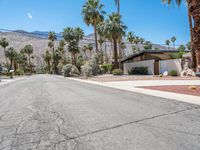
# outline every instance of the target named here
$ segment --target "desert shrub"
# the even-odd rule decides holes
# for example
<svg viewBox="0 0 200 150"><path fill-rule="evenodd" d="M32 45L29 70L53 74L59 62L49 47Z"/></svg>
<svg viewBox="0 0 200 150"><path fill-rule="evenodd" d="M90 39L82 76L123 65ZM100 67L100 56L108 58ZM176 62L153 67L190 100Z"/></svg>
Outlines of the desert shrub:
<svg viewBox="0 0 200 150"><path fill-rule="evenodd" d="M129 75L148 75L148 67L135 67L131 68L128 72Z"/></svg>
<svg viewBox="0 0 200 150"><path fill-rule="evenodd" d="M81 69L82 72L85 77L91 77L93 74L93 69L90 65L86 64L82 66Z"/></svg>
<svg viewBox="0 0 200 150"><path fill-rule="evenodd" d="M113 75L123 75L123 71L120 69L114 69L112 72Z"/></svg>
<svg viewBox="0 0 200 150"><path fill-rule="evenodd" d="M70 76L76 76L80 75L80 73L77 67L73 65L70 72Z"/></svg>
<svg viewBox="0 0 200 150"><path fill-rule="evenodd" d="M81 70L81 66L84 65L84 58L81 56L79 56L76 63L76 68L77 66L78 70Z"/></svg>
<svg viewBox="0 0 200 150"><path fill-rule="evenodd" d="M22 69L18 69L15 71L15 75L19 76L24 75L24 71Z"/></svg>
<svg viewBox="0 0 200 150"><path fill-rule="evenodd" d="M64 66L63 65L62 72L64 77L70 77L70 73L73 65L72 64L68 64Z"/></svg>
<svg viewBox="0 0 200 150"><path fill-rule="evenodd" d="M77 67L71 64L66 64L68 65L63 66L62 71L64 77L76 76L80 75L80 73Z"/></svg>
<svg viewBox="0 0 200 150"><path fill-rule="evenodd" d="M171 72L170 70L170 75L173 76L178 76L178 74L176 70L172 70Z"/></svg>
<svg viewBox="0 0 200 150"><path fill-rule="evenodd" d="M102 67L100 68L104 71L103 72L107 73L111 73L113 69L114 65L113 67L113 64L104 64L100 66Z"/></svg>
<svg viewBox="0 0 200 150"><path fill-rule="evenodd" d="M38 67L35 69L35 73L38 74L45 74L46 72L46 70L44 66L40 66L42 67Z"/></svg>
<svg viewBox="0 0 200 150"><path fill-rule="evenodd" d="M81 67L81 70L84 75L84 76L88 77L93 76L97 76L95 75L101 74L101 70L100 67L99 67L97 62L96 59L91 59L93 60L88 61L86 64Z"/></svg>

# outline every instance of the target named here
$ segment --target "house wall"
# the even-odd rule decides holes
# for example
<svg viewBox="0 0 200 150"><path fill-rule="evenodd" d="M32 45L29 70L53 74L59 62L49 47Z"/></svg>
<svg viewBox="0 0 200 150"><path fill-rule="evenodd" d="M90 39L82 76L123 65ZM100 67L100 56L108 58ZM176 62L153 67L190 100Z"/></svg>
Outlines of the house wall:
<svg viewBox="0 0 200 150"><path fill-rule="evenodd" d="M136 67L148 67L149 76L150 75L154 75L154 64L155 60L147 60L145 61L141 61L129 63L124 63L123 66L125 75L126 74L128 74L128 72L131 68Z"/></svg>
<svg viewBox="0 0 200 150"><path fill-rule="evenodd" d="M169 60L159 61L160 70L160 74L162 74L166 71L168 71L170 74L170 71L175 70L177 71L178 75L181 75L182 70L181 59L173 59Z"/></svg>

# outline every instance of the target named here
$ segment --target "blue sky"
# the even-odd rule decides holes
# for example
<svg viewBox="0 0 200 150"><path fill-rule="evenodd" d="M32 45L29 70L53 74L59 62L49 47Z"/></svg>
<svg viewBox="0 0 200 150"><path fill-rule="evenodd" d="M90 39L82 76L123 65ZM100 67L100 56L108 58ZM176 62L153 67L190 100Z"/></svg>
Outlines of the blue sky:
<svg viewBox="0 0 200 150"><path fill-rule="evenodd" d="M83 22L81 14L81 9L86 0L0 0L0 28L3 28L13 30L20 29L28 31L51 31L62 32L63 28L70 26L74 27L79 26L84 29L86 35L93 32L93 27L87 27ZM186 44L189 40L189 29L187 17L187 9L185 3L179 8L175 5L169 7L161 3L161 0L121 0L121 12L123 16L123 21L128 27L128 31L132 31L136 34L143 37L147 40L150 40L154 43L160 44L164 44L166 39L170 39L173 35L177 37L177 44ZM117 10L114 4L114 0L102 0L102 2L105 6L105 12L110 13Z"/></svg>

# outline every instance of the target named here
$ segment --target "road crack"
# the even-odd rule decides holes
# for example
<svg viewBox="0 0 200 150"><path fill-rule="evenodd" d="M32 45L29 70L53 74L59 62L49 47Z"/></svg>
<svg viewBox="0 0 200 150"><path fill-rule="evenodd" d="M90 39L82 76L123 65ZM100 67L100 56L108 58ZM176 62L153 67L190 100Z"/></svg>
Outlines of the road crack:
<svg viewBox="0 0 200 150"><path fill-rule="evenodd" d="M133 124L139 123L147 120L150 120L166 116L168 116L184 112L192 110L200 109L200 107L191 107L186 109L185 109L169 113L162 114L146 118L138 120L125 123L121 124L120 124L106 128L90 132L80 135L76 136L70 138L69 140L73 140L81 138L86 136L91 135L102 132L111 130L122 127L127 126ZM197 134L196 136L198 136Z"/></svg>

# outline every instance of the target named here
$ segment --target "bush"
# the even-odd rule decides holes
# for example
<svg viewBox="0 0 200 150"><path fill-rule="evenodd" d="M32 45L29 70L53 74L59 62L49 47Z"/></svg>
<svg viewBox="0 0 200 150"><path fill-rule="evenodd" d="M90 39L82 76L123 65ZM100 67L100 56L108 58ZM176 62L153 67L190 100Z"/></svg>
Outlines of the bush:
<svg viewBox="0 0 200 150"><path fill-rule="evenodd" d="M62 71L64 77L76 76L80 75L80 73L76 66L75 66L71 64L66 64L68 65L63 66Z"/></svg>
<svg viewBox="0 0 200 150"><path fill-rule="evenodd" d="M64 66L63 65L62 72L64 77L70 77L70 73L73 65L72 64L68 64Z"/></svg>
<svg viewBox="0 0 200 150"><path fill-rule="evenodd" d="M70 76L75 76L80 75L80 73L77 67L73 65L70 72Z"/></svg>
<svg viewBox="0 0 200 150"><path fill-rule="evenodd" d="M134 67L128 71L128 74L131 75L148 75L148 67Z"/></svg>
<svg viewBox="0 0 200 150"><path fill-rule="evenodd" d="M102 65L101 66L101 67L103 71L103 72L107 73L111 73L113 69L114 65L113 67L113 64L104 64Z"/></svg>
<svg viewBox="0 0 200 150"><path fill-rule="evenodd" d="M93 60L88 61L86 64L81 67L81 70L84 75L84 76L88 77L93 76L97 76L95 75L101 74L101 70L96 61L96 59L91 59Z"/></svg>
<svg viewBox="0 0 200 150"><path fill-rule="evenodd" d="M93 74L93 69L90 65L86 64L87 65L83 65L81 68L81 72L82 71L84 76L87 77L91 77Z"/></svg>
<svg viewBox="0 0 200 150"><path fill-rule="evenodd" d="M113 75L123 75L123 71L120 69L114 69L112 72Z"/></svg>
<svg viewBox="0 0 200 150"><path fill-rule="evenodd" d="M15 75L19 76L24 75L24 71L22 69L18 69L15 71Z"/></svg>
<svg viewBox="0 0 200 150"><path fill-rule="evenodd" d="M171 76L178 76L178 74L176 70L172 70L170 73Z"/></svg>

